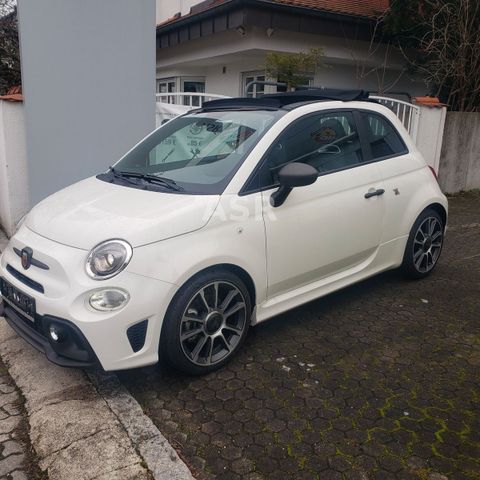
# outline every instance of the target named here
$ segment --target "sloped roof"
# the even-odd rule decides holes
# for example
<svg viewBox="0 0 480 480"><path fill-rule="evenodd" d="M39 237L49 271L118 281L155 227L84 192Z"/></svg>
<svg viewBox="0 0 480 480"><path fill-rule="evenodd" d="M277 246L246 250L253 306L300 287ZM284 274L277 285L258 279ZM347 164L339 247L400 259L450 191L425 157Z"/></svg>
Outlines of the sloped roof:
<svg viewBox="0 0 480 480"><path fill-rule="evenodd" d="M258 0L258 4L274 4L327 12L355 16L371 18L375 18L389 7L389 0ZM184 16L176 15L157 25L157 27L161 27L209 10L221 5L232 2L232 0L212 0L203 2L192 7L190 13Z"/></svg>
<svg viewBox="0 0 480 480"><path fill-rule="evenodd" d="M318 10L323 10L337 13L341 13L358 16L372 17L376 17L379 13L383 13L389 6L389 0L273 0L273 3L276 3Z"/></svg>

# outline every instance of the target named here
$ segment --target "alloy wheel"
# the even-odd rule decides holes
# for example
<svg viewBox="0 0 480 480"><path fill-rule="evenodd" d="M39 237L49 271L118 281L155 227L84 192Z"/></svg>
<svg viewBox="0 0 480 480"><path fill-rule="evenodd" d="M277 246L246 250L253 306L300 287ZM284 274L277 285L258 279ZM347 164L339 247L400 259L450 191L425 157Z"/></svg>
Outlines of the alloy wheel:
<svg viewBox="0 0 480 480"><path fill-rule="evenodd" d="M413 245L413 260L416 270L421 273L426 273L433 269L440 255L443 241L443 227L437 218L433 217L427 217L420 225L415 235Z"/></svg>
<svg viewBox="0 0 480 480"><path fill-rule="evenodd" d="M246 301L242 293L234 284L224 281L217 281L208 284L195 293L189 302L183 314L180 329L180 341L182 349L187 358L196 365L207 366L213 365L223 360L231 354L241 339L247 324L247 308Z"/></svg>

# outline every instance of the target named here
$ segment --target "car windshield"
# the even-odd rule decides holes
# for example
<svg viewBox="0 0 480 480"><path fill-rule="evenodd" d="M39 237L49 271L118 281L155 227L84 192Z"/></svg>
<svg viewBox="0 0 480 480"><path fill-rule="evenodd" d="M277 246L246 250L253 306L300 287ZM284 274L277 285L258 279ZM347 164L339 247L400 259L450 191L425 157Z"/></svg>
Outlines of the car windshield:
<svg viewBox="0 0 480 480"><path fill-rule="evenodd" d="M122 158L109 173L111 178L105 180L133 187L157 189L171 191L175 190L184 193L217 194L222 192L241 164L262 136L285 113L277 110L247 110L243 111L214 111L188 114L170 121L155 131Z"/></svg>

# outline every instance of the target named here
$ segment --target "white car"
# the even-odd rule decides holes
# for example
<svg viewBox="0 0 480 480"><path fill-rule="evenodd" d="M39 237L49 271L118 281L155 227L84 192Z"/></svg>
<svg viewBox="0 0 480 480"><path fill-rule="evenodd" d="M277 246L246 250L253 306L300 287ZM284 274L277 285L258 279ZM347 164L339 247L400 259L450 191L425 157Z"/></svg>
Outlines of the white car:
<svg viewBox="0 0 480 480"><path fill-rule="evenodd" d="M311 91L255 98L217 100L163 125L138 144L108 171L59 191L31 209L0 258L0 286L3 302L0 312L19 334L59 365L84 367L99 362L105 370L127 369L157 363L160 355L179 369L192 374L207 373L225 364L238 351L252 325L385 270L401 267L410 277L421 278L431 273L440 256L447 219L447 202L435 178L398 118L387 108L370 100L363 92Z"/></svg>

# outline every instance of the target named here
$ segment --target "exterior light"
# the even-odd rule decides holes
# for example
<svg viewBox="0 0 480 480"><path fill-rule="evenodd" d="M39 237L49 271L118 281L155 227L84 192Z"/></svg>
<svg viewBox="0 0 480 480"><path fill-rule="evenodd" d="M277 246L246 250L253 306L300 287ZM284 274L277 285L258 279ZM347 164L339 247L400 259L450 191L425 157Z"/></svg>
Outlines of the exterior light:
<svg viewBox="0 0 480 480"><path fill-rule="evenodd" d="M50 324L49 329L49 336L52 341L56 343L60 342L65 339L64 338L64 334L63 329L54 324Z"/></svg>
<svg viewBox="0 0 480 480"><path fill-rule="evenodd" d="M128 303L130 296L126 291L119 289L106 289L102 290L98 290L92 293L89 298L89 303L92 308L98 311L105 312L118 310L124 307Z"/></svg>
<svg viewBox="0 0 480 480"><path fill-rule="evenodd" d="M133 254L133 250L129 243L123 240L110 240L101 243L92 249L87 258L86 265L86 271L89 276L96 280L102 280L110 278L118 274L127 266L131 259Z"/></svg>

